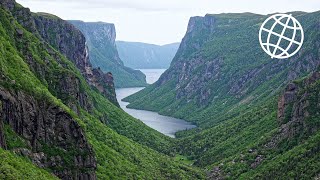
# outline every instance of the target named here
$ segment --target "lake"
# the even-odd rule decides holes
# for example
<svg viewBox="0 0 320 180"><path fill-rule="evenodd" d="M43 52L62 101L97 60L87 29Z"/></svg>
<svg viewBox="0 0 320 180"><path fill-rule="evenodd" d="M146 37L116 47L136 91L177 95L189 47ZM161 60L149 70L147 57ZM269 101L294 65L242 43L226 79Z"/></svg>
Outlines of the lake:
<svg viewBox="0 0 320 180"><path fill-rule="evenodd" d="M126 112L132 116L140 120L148 126L166 135L174 138L177 131L179 131L196 127L197 126L193 125L189 122L179 119L161 115L155 112L143 110L130 109L126 107L126 106L130 103L121 101L122 99L143 89L143 87L135 87L131 88L122 88L116 89L117 99L119 103L121 108ZM166 69L140 69L146 76L146 81L150 84L155 82L165 70Z"/></svg>

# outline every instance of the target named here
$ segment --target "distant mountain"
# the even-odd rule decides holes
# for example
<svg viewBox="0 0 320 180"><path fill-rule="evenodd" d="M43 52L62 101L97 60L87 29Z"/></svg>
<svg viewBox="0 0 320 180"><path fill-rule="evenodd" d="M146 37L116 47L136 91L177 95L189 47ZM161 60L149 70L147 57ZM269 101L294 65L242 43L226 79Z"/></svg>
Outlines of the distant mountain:
<svg viewBox="0 0 320 180"><path fill-rule="evenodd" d="M125 66L136 69L154 69L158 68L159 69L163 68L165 69L169 67L172 60L179 47L180 43L174 43L161 46L159 45L150 44L137 42L133 42L117 41L116 43L117 45L120 58L123 60Z"/></svg>
<svg viewBox="0 0 320 180"><path fill-rule="evenodd" d="M90 54L90 57L93 67L100 67L102 71L107 72L111 72L114 78L116 87L128 87L145 86L146 84L145 75L141 72L137 70L132 69L125 66L119 57L115 42L116 36L116 32L114 24L101 22L87 22L72 20L68 21L75 26L85 35Z"/></svg>

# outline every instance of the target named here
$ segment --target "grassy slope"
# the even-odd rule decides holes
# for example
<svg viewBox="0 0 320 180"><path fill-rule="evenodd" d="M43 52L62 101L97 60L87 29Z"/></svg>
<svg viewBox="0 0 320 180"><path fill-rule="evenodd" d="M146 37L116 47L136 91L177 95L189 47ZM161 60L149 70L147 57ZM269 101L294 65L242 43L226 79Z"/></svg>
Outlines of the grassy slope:
<svg viewBox="0 0 320 180"><path fill-rule="evenodd" d="M118 59L119 56L116 48L111 40L106 37L102 37L104 39L101 43L101 37L95 37L97 33L102 33L98 30L104 25L99 23L87 23L80 21L68 21L75 25L78 29L82 31L86 38L88 45L90 56L90 61L94 67L99 67L105 72L112 72L115 81L115 85L117 88L130 87L144 87L147 85L145 79L145 75L141 71L132 69L124 66L120 59ZM105 33L101 36L107 36ZM111 26L110 24L105 26ZM108 30L111 31L111 29Z"/></svg>
<svg viewBox="0 0 320 180"><path fill-rule="evenodd" d="M263 20L255 17L231 29L223 24L223 18L231 18L223 14L218 21L222 21L221 29L216 30L217 35L199 52L194 53L197 55L202 54L203 57L215 57L219 54L223 54L225 59L222 71L225 81L219 81L211 84L209 88L214 89L214 95L220 96L209 106L204 108L198 106L194 103L186 103L182 100L175 100L175 78L159 86L153 85L126 99L132 103L130 107L153 110L165 114L184 118L198 123L200 128L178 133L180 138L177 149L191 160L195 160L195 164L210 170L215 166L225 164L220 167L229 178L234 179L241 177L242 179L267 177L284 179L288 177L312 178L319 173L319 146L319 133L312 134L301 141L297 139L291 139L286 142L299 142L290 148L279 147L272 151L265 152L261 147L263 143L268 140L278 131L277 116L277 103L278 95L286 84L285 80L292 64L299 61L306 65L310 57L319 58L319 53L316 45L320 37L316 24L318 22L319 12L308 14L293 13L302 24L305 30L306 38L300 58L296 59L292 62L288 61L282 64L282 71L271 74L274 62L261 52L258 42L251 42L256 35L260 24ZM228 95L225 85L232 76L236 77L244 71L262 64L267 64L265 69L266 73L259 77L255 77L255 81L244 85L248 88L247 95L238 99ZM261 148L262 154L268 158L257 169L253 169L249 166L255 159L257 154L249 154L248 149ZM304 71L299 74L300 77L309 74ZM274 75L266 81L263 76ZM315 118L312 123L319 123L319 118ZM253 43L252 48L242 48ZM183 58L179 60L188 60L188 58ZM228 29L228 34L223 35ZM190 53L188 56L193 57ZM243 164L243 156L245 159Z"/></svg>
<svg viewBox="0 0 320 180"><path fill-rule="evenodd" d="M46 171L39 168L32 164L33 163L29 160L18 156L9 151L6 151L1 148L0 149L0 179L13 180L23 180L21 179L30 180L41 180L46 179L51 180L58 179Z"/></svg>
<svg viewBox="0 0 320 180"><path fill-rule="evenodd" d="M201 155L199 163L203 166L210 168L214 166L220 166L224 173L228 175L230 179L259 179L263 178L268 179L288 179L288 177L302 179L311 179L320 173L319 165L320 145L319 141L320 135L319 130L320 126L319 109L319 101L320 79L318 81L306 87L301 86L298 97L301 98L307 92L308 98L303 101L308 101L308 106L303 111L309 114L303 121L303 127L289 127L297 133L283 139L274 148L267 148L265 145L280 132L277 124L276 111L272 110L273 114L267 115L260 114L255 116L258 118L251 117L251 122L246 119L242 119L240 124L247 123L251 124L243 126L236 123L236 118L225 123L230 125L225 127L225 132L229 132L224 140L217 144L218 148L213 148ZM255 158L259 155L263 157L261 165L256 168L252 168L251 164L255 162ZM206 140L219 138L217 136L203 136ZM241 133L236 133L236 139L229 137L229 134L234 134L237 130ZM218 129L212 128L211 132ZM254 152L248 152L250 148ZM261 109L264 107L258 107Z"/></svg>
<svg viewBox="0 0 320 180"><path fill-rule="evenodd" d="M120 65L115 62L113 62L111 58L108 57L101 53L100 54L101 49L95 48L93 43L89 43L88 46L89 46L90 54L90 58L94 67L99 67L105 72L112 72L115 81L115 85L117 88L132 87L143 87L147 85L145 81L145 78L143 73L139 71Z"/></svg>
<svg viewBox="0 0 320 180"><path fill-rule="evenodd" d="M23 91L43 101L49 101L61 107L75 118L84 130L89 141L92 145L97 156L98 166L97 174L99 178L104 179L135 177L143 179L164 178L190 178L193 176L202 176L198 171L174 161L169 157L154 150L165 151L170 142L168 138L149 128L139 121L131 117L121 110L113 105L101 95L90 89L72 63L60 55L59 55L65 66L58 65L55 61L42 46L40 41L32 34L23 29L8 13L0 9L1 22L0 27L0 59L1 74L4 74L10 80L0 82L1 86L7 89L13 89L17 91ZM26 51L30 52L38 65L44 67L48 68L49 74L53 71L57 71L61 73L69 73L73 74L80 79L83 90L87 92L96 105L91 115L82 110L79 116L78 116L54 96L50 93L47 80L31 71L22 54L16 50L26 42L27 47ZM20 28L24 31L23 37L17 42L15 38L15 29L13 26ZM99 117L106 112L110 120L110 128L100 121ZM46 66L43 60L45 56L51 61ZM11 80L16 80L13 84ZM132 141L137 139L137 142Z"/></svg>
<svg viewBox="0 0 320 180"><path fill-rule="evenodd" d="M199 50L195 50L188 48L179 50L173 61L172 65L164 74L173 74L170 80L148 87L141 91L124 99L131 104L127 107L156 111L162 114L185 119L196 123L202 127L207 127L226 118L225 114L229 113L245 106L254 106L259 102L263 102L280 91L283 86L287 84L288 73L294 71L298 63L308 66L312 66L312 64L307 65L310 57L315 59L319 57L316 47L316 43L320 36L320 32L316 29L316 25L320 12L310 13L311 14L297 13L292 13L302 24L306 34L304 45L298 58L292 58L286 61L282 61L271 59L264 53L259 44L258 39L258 34L259 28L265 17L259 15L249 14L229 14L211 15L216 18L214 33L203 30L197 32L185 43L192 44L198 42L203 45ZM207 106L199 104L196 100L198 93L192 94L190 99L183 97L176 99L176 86L178 83L178 76L182 68L172 67L179 62L186 62L196 58L202 59L206 62L211 61L218 57L224 58L220 70L220 76L216 79L212 79L206 82L205 88L212 90L208 99L211 103ZM246 73L253 71L257 68L260 72L249 81L240 83L236 80L242 79L246 79ZM242 90L236 94L230 93L230 87L236 84L242 84ZM200 63L192 72L189 78L197 75L201 77L204 76L198 70L202 68ZM301 72L297 72L297 76L301 77L308 74L306 70L302 68ZM183 88L187 84L179 84ZM206 38L210 40L206 42L203 42Z"/></svg>

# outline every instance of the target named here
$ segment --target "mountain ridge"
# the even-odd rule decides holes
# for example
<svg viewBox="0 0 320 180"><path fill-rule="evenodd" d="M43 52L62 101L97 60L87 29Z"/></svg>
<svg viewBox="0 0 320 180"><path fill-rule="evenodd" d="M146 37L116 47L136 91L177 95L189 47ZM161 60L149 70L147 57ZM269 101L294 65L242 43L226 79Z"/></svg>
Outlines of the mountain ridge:
<svg viewBox="0 0 320 180"><path fill-rule="evenodd" d="M128 67L124 66L123 62L119 56L115 41L116 35L115 25L111 23L99 22L85 22L78 20L67 20L72 24L80 30L84 35L86 37L87 45L89 49L91 61L94 67L100 67L101 70L105 72L111 72L115 80L115 87L137 87L146 86L145 75L141 71L132 69Z"/></svg>
<svg viewBox="0 0 320 180"><path fill-rule="evenodd" d="M180 43L172 43L164 45L158 45L146 43L138 42L137 42L116 41L119 53L119 55L123 61L125 65L135 69L164 69L168 68L178 48Z"/></svg>
<svg viewBox="0 0 320 180"><path fill-rule="evenodd" d="M191 17L186 34L169 69L165 71L158 81L139 92L124 99L130 103L127 107L155 111L162 114L180 118L196 123L198 127L191 130L177 132L178 142L175 147L179 153L194 161L194 165L202 168L209 169L208 179L221 179L228 178L232 179L269 178L303 178L310 179L318 176L319 172L316 168L318 164L319 150L320 145L316 142L319 137L319 107L315 104L319 103L318 85L319 79L317 80L320 62L320 24L319 20L320 11L309 13L299 13L296 17L304 28L305 36L305 42L299 53L291 58L283 60L270 59L260 47L258 39L259 27L267 16L239 14L239 17L227 15L207 15L203 17ZM292 81L301 93L294 94L289 90L293 90ZM304 84L308 79L313 79L311 84ZM282 92L287 100L281 102Z"/></svg>
<svg viewBox="0 0 320 180"><path fill-rule="evenodd" d="M47 26L50 30L64 31L68 26L70 31L65 34L61 34L54 39L42 38L45 32L38 32L33 13L28 9L23 7L12 0L0 1L0 90L0 123L1 147L7 150L1 149L1 155L5 154L7 160L0 163L0 178L21 178L25 179L47 177L66 179L110 179L121 178L144 179L151 177L157 177L165 179L172 178L203 178L202 172L197 169L173 160L168 149L173 140L148 127L138 120L132 117L119 108L104 96L96 87L89 84L86 71L82 71L82 66L77 66L77 61L81 64L87 60L85 53L85 42L81 35L78 30L71 25L60 19L56 26ZM78 47L76 51L62 53L64 48L54 47L49 44L63 39L61 47L69 48ZM77 58L67 59L68 53L83 54ZM13 167L7 164L14 164L20 159L24 159L20 165ZM68 33L74 33L80 35L64 37ZM77 46L72 46L74 42L78 42ZM18 157L10 156L14 152ZM31 173L22 173L29 169ZM19 174L10 174L15 171ZM30 165L32 163L37 166Z"/></svg>

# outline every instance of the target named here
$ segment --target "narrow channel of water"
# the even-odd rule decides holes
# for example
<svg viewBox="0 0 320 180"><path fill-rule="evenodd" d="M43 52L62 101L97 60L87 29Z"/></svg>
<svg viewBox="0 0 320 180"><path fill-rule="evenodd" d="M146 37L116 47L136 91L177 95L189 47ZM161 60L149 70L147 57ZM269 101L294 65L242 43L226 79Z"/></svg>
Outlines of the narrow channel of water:
<svg viewBox="0 0 320 180"><path fill-rule="evenodd" d="M140 120L150 127L166 135L171 137L175 137L175 133L182 130L189 129L196 127L196 126L186 121L179 119L161 115L155 112L143 110L130 109L126 107L129 103L121 101L122 99L143 89L142 87L135 87L131 88L122 88L116 89L117 99L122 109L132 116ZM146 74L147 82L148 83L150 84L155 82L165 70L163 69L141 69L142 72Z"/></svg>

